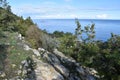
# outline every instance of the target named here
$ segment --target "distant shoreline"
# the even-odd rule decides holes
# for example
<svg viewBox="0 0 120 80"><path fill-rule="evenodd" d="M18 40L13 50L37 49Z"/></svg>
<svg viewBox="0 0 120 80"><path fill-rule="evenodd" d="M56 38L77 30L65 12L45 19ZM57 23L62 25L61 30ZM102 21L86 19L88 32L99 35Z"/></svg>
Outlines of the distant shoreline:
<svg viewBox="0 0 120 80"><path fill-rule="evenodd" d="M73 19L74 18L66 19L68 18L64 19L57 18L59 19L52 18L54 19L50 18L52 19L32 19L35 20L75 20L75 18ZM81 20L106 20L111 21L111 20L115 21L119 21L120 19L78 19Z"/></svg>

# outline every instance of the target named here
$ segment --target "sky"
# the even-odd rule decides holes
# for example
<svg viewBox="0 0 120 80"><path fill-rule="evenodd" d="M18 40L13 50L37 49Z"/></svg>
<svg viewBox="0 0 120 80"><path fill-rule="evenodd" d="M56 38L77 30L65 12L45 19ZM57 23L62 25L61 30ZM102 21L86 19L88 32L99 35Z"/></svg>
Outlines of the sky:
<svg viewBox="0 0 120 80"><path fill-rule="evenodd" d="M30 16L33 19L69 19L73 18L72 19L76 18L83 19L120 19L120 0L8 0L9 4L11 5L12 11L16 14L20 16L23 16L25 18Z"/></svg>

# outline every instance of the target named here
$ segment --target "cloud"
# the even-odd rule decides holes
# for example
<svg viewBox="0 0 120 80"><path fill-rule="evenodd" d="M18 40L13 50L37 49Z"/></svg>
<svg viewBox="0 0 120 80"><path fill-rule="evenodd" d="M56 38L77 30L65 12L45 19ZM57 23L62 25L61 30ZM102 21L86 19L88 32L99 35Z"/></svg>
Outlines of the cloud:
<svg viewBox="0 0 120 80"><path fill-rule="evenodd" d="M77 18L78 18L78 15L72 14L63 14L60 13L56 14L51 14L41 15L37 14L39 15L32 15L30 16L34 19L45 19L43 18L48 19L53 19L51 18L56 19L62 19L66 18L69 19L74 18L72 19Z"/></svg>
<svg viewBox="0 0 120 80"><path fill-rule="evenodd" d="M18 15L25 17L32 16L30 17L35 19L36 17L37 19L40 18L93 18L100 19L104 19L108 18L108 15L107 14L103 14L93 15L94 14L97 12L90 9L87 9L83 10L85 9L76 8L72 6L68 5L58 6L52 6L52 5L56 3L51 3L47 2L43 4L51 4L51 6L42 5L37 6L27 5L22 6L17 8L12 8L13 12L17 14ZM91 15L86 15L89 14ZM82 14L81 12L82 10ZM91 13L92 11L92 15Z"/></svg>
<svg viewBox="0 0 120 80"><path fill-rule="evenodd" d="M76 7L69 5L64 5L60 6L54 2L51 2L47 1L45 2L44 2L40 5L25 4L18 7L16 7L12 8L12 11L18 15L23 16L25 18L29 16L32 16L30 17L35 19L36 17L37 19L42 18L80 18L85 19L83 18L88 19L92 18L99 19L103 19L108 18L108 15L106 14L102 14L94 15L98 13L98 11L102 11L105 9L85 8ZM67 0L65 1L69 1L71 0Z"/></svg>
<svg viewBox="0 0 120 80"><path fill-rule="evenodd" d="M108 18L108 15L106 14L98 14L100 15L96 15L96 18L100 19L104 19Z"/></svg>
<svg viewBox="0 0 120 80"><path fill-rule="evenodd" d="M59 6L55 6L54 7L55 3L46 2L46 3L43 4L48 4L46 5L41 5L37 6L27 5L21 6L17 8L15 7L16 8L12 8L12 11L18 15L23 15L23 17L26 17L27 15L32 17L33 18L40 18L38 17L42 18L40 17L44 18L42 17L47 18L58 18L56 17L60 18L64 18L68 16L69 18L69 14L71 18L71 14L73 17L73 11L75 11L75 8L71 6L67 5ZM49 7L48 5L49 4Z"/></svg>

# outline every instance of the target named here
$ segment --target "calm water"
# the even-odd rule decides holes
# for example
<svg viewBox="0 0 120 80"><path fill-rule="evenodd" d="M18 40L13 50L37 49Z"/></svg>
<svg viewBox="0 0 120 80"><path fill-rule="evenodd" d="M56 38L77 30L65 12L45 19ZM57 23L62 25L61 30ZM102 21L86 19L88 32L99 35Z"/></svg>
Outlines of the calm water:
<svg viewBox="0 0 120 80"><path fill-rule="evenodd" d="M95 23L96 38L97 39L105 41L106 40L109 38L110 38L110 34L111 32L115 34L120 34L120 20L89 20L85 19L87 20L83 19L85 20L79 20L82 26L83 27L87 25L89 25L93 23ZM40 28L41 29L45 29L49 32L54 32L55 30L67 32L71 32L74 33L75 31L76 26L75 21L75 19L38 19L34 20L35 24L36 22Z"/></svg>

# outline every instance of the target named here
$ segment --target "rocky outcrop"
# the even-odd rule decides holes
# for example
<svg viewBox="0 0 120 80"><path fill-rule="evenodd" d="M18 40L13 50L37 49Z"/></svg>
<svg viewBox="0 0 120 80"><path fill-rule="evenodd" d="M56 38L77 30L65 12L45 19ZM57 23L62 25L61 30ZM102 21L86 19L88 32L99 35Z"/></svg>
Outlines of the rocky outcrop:
<svg viewBox="0 0 120 80"><path fill-rule="evenodd" d="M34 70L32 72L32 69L28 69L31 70L31 73L32 75L29 77L31 78L27 78L27 80L30 79L28 80L95 80L95 78L90 71L90 69L88 68L83 67L73 59L69 57L69 58L67 57L62 53L56 49L53 50L53 52L49 52L46 50L42 48L34 49L30 48L28 45L24 44L24 49L27 50L31 50L34 54L32 58L36 65ZM23 71L25 72L29 71L25 69ZM34 74L33 76L33 72ZM34 77L30 77L32 76ZM27 64L27 61L26 62ZM29 67L29 64L28 65ZM25 70L27 71L24 71ZM35 79L32 79L33 78Z"/></svg>
<svg viewBox="0 0 120 80"><path fill-rule="evenodd" d="M56 49L54 49L53 53L46 51L43 49L39 49L40 56L39 56L40 58L38 59L34 57L34 61L35 61L37 65L35 70L37 77L36 79L39 80L95 80L95 78L91 75L89 69L87 68L83 68L79 63L75 63L77 62L71 58L69 58L64 55Z"/></svg>
<svg viewBox="0 0 120 80"><path fill-rule="evenodd" d="M23 37L20 34L15 38L20 42L15 45L20 46L26 51L31 51L32 53L32 57L28 57L27 59L22 61L20 65L20 67L18 71L15 71L18 75L15 77L9 80L95 80L95 78L92 74L89 68L83 67L73 59L69 57L67 57L62 53L56 49L53 50L53 52L49 52L46 50L42 48L34 49L30 48L26 43ZM4 77L1 79L4 79L5 73L1 73L0 76Z"/></svg>

